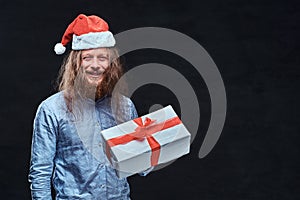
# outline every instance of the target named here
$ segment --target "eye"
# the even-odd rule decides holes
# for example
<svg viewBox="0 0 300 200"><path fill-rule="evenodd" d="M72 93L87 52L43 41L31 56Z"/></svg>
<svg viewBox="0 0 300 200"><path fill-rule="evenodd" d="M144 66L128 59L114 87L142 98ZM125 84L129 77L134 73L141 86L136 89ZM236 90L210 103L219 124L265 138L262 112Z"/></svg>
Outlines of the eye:
<svg viewBox="0 0 300 200"><path fill-rule="evenodd" d="M107 61L108 59L108 57L102 56L98 58L100 62L101 61Z"/></svg>
<svg viewBox="0 0 300 200"><path fill-rule="evenodd" d="M92 60L92 56L84 56L83 55L82 60L87 61L91 61Z"/></svg>

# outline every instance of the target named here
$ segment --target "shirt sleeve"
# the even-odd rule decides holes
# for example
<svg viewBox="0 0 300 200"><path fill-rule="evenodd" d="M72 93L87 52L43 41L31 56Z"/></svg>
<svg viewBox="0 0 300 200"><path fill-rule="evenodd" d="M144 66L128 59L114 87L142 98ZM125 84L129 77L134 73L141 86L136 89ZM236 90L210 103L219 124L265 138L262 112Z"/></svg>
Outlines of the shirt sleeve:
<svg viewBox="0 0 300 200"><path fill-rule="evenodd" d="M47 200L52 199L51 192L51 180L53 169L53 161L55 156L56 148L56 138L57 134L56 129L57 125L57 121L54 120L54 115L47 109L46 105L42 103L39 107L36 114L33 125L33 130L31 152L31 157L29 173L28 179L31 184L30 187L31 191L32 199L37 200Z"/></svg>
<svg viewBox="0 0 300 200"><path fill-rule="evenodd" d="M138 116L138 114L134 104L133 103L132 101L131 103L131 120L137 118Z"/></svg>

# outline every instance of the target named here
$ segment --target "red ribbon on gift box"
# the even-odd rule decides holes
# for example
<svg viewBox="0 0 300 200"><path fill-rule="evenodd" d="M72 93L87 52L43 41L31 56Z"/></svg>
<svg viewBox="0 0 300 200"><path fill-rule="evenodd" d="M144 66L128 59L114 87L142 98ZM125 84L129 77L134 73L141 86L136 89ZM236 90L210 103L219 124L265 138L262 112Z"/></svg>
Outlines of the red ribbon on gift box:
<svg viewBox="0 0 300 200"><path fill-rule="evenodd" d="M132 141L136 140L138 141L142 141L147 138L148 143L151 148L152 153L151 156L151 165L154 166L158 164L158 161L160 153L160 145L155 139L152 135L158 132L169 128L182 123L178 116L172 118L160 123L154 123L157 121L146 117L144 122L143 122L141 117L133 120L138 126L135 130L134 132L127 134L114 138L109 139L107 142L110 147L117 146L115 145L125 144Z"/></svg>

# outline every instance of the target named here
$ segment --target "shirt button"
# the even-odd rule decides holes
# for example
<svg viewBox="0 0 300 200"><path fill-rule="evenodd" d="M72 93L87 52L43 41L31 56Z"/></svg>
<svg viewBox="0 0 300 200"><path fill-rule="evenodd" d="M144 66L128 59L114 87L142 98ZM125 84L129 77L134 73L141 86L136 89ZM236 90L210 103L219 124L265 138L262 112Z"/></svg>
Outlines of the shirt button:
<svg viewBox="0 0 300 200"><path fill-rule="evenodd" d="M101 188L105 188L106 187L105 184L100 185Z"/></svg>

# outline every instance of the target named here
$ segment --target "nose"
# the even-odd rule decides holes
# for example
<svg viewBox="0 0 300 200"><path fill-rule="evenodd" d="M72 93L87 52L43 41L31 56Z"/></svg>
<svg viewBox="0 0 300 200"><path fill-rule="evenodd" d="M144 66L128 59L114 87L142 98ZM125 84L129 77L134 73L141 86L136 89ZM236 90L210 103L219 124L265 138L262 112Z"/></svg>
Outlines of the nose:
<svg viewBox="0 0 300 200"><path fill-rule="evenodd" d="M93 71L96 71L100 69L100 66L96 65L92 65L91 68Z"/></svg>
<svg viewBox="0 0 300 200"><path fill-rule="evenodd" d="M90 68L91 66L92 70L96 70L95 71L100 69L101 66L100 65L98 61L96 61L98 60L94 58L92 62Z"/></svg>

